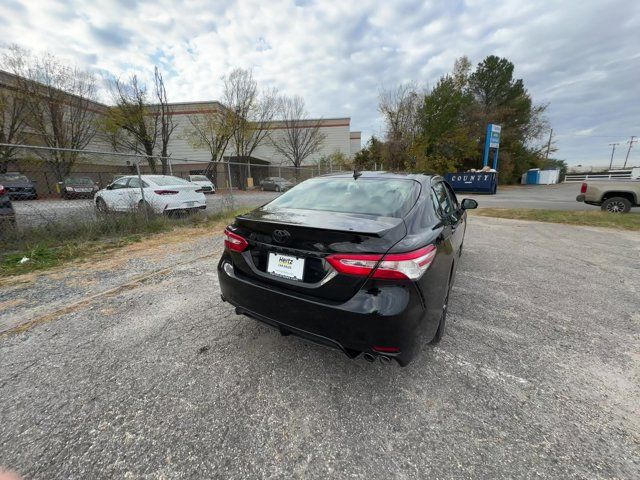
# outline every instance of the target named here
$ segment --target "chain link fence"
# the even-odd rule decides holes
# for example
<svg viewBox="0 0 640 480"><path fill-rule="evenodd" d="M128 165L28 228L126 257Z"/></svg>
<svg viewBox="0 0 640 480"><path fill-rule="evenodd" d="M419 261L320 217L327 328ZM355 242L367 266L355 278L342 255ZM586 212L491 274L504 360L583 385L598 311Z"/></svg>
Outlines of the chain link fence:
<svg viewBox="0 0 640 480"><path fill-rule="evenodd" d="M58 149L36 146L0 144L0 149L13 148L13 156L8 160L0 160L0 184L5 188L5 197L10 198L15 216L12 222L3 221L1 227L5 237L11 229L15 238L35 228L46 230L88 228L100 229L112 222L122 222L123 214L128 212L133 216L128 222L149 222L149 207L140 216L140 196L153 196L155 191L140 187L145 175L170 175L197 184L204 193L206 203L197 212L198 217L209 216L246 207L250 208L267 202L294 185L314 176L330 173L330 169L315 165L296 168L284 163L269 162L255 158L245 159L226 157L220 162L209 162L186 158L148 156L126 153L91 150ZM107 191L122 187L127 180L122 177L128 177L130 181L124 186L136 200L123 208L107 205L110 215L104 215L95 201ZM175 210L185 215L163 215L163 217L187 217L191 209ZM146 205L153 199L145 198ZM115 210L120 210L121 215L116 215ZM160 213L153 209L152 213Z"/></svg>

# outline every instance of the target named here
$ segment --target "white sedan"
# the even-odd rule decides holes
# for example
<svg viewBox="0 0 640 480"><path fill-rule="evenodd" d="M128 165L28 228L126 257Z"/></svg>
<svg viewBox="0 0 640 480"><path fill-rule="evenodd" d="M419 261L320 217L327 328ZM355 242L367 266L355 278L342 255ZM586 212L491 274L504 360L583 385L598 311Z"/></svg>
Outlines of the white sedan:
<svg viewBox="0 0 640 480"><path fill-rule="evenodd" d="M146 207L156 213L164 213L184 211L193 211L206 208L205 197L200 187L186 180L174 176L160 175L142 175L142 189L138 176L126 176L118 178L104 189L97 191L94 200L97 209L102 212L115 211L135 211Z"/></svg>
<svg viewBox="0 0 640 480"><path fill-rule="evenodd" d="M209 193L215 194L216 192L215 186L209 178L204 175L189 175L189 180L193 183L200 186L204 194Z"/></svg>

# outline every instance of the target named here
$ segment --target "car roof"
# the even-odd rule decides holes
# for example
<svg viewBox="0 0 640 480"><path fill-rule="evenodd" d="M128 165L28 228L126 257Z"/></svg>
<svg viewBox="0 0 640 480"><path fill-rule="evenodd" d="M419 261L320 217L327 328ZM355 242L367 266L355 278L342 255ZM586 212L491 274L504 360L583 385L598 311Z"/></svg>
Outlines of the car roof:
<svg viewBox="0 0 640 480"><path fill-rule="evenodd" d="M440 178L440 176L431 174L421 173L393 172L385 171L359 171L360 176L357 178L368 178L411 179L420 182L430 182L436 179ZM338 173L333 173L322 175L322 177L347 178L353 178L355 172L340 172Z"/></svg>

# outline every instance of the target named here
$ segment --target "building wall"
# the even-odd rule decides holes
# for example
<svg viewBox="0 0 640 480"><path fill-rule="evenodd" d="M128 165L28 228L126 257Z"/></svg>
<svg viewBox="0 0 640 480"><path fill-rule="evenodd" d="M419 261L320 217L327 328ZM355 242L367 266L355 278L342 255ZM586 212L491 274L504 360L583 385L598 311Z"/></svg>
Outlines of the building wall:
<svg viewBox="0 0 640 480"><path fill-rule="evenodd" d="M352 158L357 152L361 151L361 132L350 132L350 154Z"/></svg>
<svg viewBox="0 0 640 480"><path fill-rule="evenodd" d="M207 102L194 102L174 103L170 105L176 127L172 135L169 146L170 156L176 159L188 159L189 161L207 163L210 159L210 153L206 147L194 148L186 136L190 126L189 116L210 113L224 108L218 101ZM360 148L360 132L350 132L350 118L340 118L320 119L321 131L326 137L319 152L312 154L302 164L309 165L315 164L320 158L339 152L351 158ZM134 162L133 158L120 155L104 154L88 154L78 163L91 163L126 167ZM285 165L290 163L285 157L278 153L269 140L265 140L254 152L252 156L269 162L275 165ZM109 138L106 134L99 132L85 149L111 153L114 149ZM19 78L6 72L0 71L0 89L8 90ZM282 122L274 121L270 128L270 134L274 141L279 141L285 133ZM108 110L108 106L98 102L92 102L91 108L97 117L104 116ZM236 153L231 142L224 155L235 157ZM22 157L35 157L34 151L25 151ZM36 145L43 144L35 138L28 143ZM311 119L308 123L313 124L319 121ZM160 154L158 146L156 154Z"/></svg>
<svg viewBox="0 0 640 480"><path fill-rule="evenodd" d="M320 129L321 133L325 135L325 139L319 152L312 154L304 160L303 165L315 164L321 157L330 155L336 152L340 152L347 156L351 155L349 138L350 130L350 118L334 120L325 120ZM265 144L258 147L255 152L254 156L268 161L274 164L285 164L290 163L284 156L277 152L275 148L269 142L265 142ZM269 132L274 142L280 141L286 133L284 129L280 127L275 127Z"/></svg>

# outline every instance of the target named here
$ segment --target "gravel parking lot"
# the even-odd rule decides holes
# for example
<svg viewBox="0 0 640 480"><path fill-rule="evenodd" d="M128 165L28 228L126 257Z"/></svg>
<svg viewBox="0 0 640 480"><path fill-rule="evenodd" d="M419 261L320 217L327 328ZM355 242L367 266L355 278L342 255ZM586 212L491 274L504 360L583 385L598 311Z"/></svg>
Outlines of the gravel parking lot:
<svg viewBox="0 0 640 480"><path fill-rule="evenodd" d="M173 234L164 240L129 246L121 255L0 283L0 456L0 463L30 478L369 478L640 478L640 239L637 233L550 224L471 217L464 252L451 302L449 331L439 347L425 347L415 362L405 368L349 360L338 352L280 334L252 320L235 315L231 306L220 301L215 266L222 245L219 235Z"/></svg>

